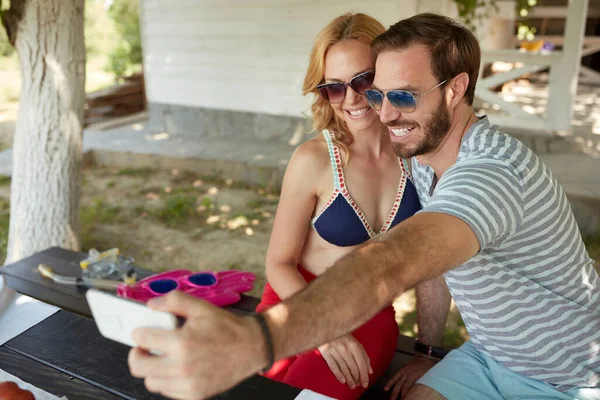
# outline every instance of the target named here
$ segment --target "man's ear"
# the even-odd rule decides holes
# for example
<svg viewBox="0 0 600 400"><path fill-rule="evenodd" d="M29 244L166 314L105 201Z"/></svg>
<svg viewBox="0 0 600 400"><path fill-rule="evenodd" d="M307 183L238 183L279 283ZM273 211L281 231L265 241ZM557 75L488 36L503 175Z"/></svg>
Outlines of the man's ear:
<svg viewBox="0 0 600 400"><path fill-rule="evenodd" d="M450 108L454 108L464 97L468 87L469 83L469 78L468 74L463 72L458 75L452 79L447 83L446 90L446 100Z"/></svg>

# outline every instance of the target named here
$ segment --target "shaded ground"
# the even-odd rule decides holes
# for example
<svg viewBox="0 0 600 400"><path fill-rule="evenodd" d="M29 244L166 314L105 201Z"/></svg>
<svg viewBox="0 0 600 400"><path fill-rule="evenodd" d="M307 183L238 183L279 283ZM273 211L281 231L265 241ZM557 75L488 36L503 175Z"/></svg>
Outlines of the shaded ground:
<svg viewBox="0 0 600 400"><path fill-rule="evenodd" d="M94 247L102 249L118 246L125 253L135 257L137 264L155 271L180 268L196 270L215 270L242 269L254 272L259 276L253 295L259 295L264 284L263 269L269 235L278 197L260 188L249 188L245 185L223 180L218 177L201 177L177 171L164 172L141 170L88 169L84 173L82 204L82 246L84 250Z"/></svg>

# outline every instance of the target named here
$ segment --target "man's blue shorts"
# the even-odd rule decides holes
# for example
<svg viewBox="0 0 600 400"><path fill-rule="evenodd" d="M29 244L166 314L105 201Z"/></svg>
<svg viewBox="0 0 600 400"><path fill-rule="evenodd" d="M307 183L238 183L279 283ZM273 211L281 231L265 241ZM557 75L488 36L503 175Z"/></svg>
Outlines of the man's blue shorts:
<svg viewBox="0 0 600 400"><path fill-rule="evenodd" d="M486 399L501 400L505 399L520 400L529 399L600 400L600 388L575 388L565 392L558 391L551 386L541 381L529 378L512 371L477 350L469 340L459 348L450 352L447 356L422 377L417 383L428 386L450 400L481 400Z"/></svg>

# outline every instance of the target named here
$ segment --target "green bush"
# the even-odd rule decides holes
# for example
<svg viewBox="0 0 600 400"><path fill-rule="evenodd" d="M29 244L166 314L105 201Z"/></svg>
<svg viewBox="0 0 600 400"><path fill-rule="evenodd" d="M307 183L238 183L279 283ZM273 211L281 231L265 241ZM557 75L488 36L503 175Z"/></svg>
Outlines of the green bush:
<svg viewBox="0 0 600 400"><path fill-rule="evenodd" d="M128 74L132 66L141 64L143 60L139 18L139 0L114 0L109 10L109 15L113 19L119 38L119 42L110 55L110 69L119 78Z"/></svg>

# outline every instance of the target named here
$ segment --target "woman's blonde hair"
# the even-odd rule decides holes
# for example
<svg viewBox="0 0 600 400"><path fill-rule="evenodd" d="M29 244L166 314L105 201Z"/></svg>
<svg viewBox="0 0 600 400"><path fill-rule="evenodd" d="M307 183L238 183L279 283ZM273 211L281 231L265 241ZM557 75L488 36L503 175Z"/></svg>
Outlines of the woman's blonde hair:
<svg viewBox="0 0 600 400"><path fill-rule="evenodd" d="M311 106L314 127L317 132L326 129L331 129L335 134L336 142L349 156L348 147L353 141L351 133L347 129L345 122L336 115L330 103L319 95L316 86L324 82L324 71L326 54L330 47L345 40L359 40L369 45L376 37L385 32L384 26L374 18L362 13L348 13L334 19L321 30L316 39L310 55L309 64L303 86L303 94L314 93L315 98Z"/></svg>

